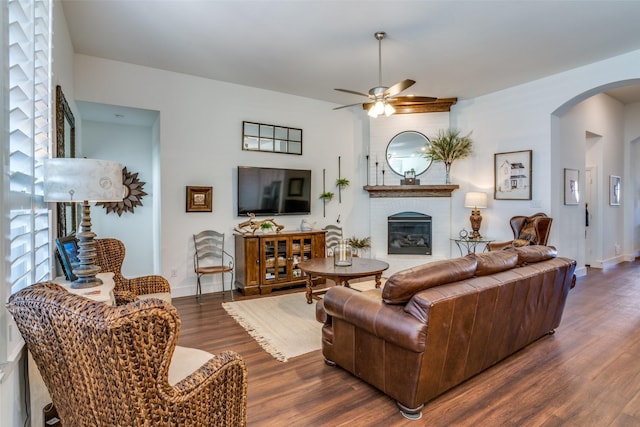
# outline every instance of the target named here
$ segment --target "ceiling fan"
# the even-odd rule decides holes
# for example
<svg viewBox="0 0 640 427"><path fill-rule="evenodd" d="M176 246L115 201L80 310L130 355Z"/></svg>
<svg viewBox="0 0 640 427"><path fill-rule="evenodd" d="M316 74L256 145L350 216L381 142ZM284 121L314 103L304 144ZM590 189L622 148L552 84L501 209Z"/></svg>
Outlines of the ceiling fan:
<svg viewBox="0 0 640 427"><path fill-rule="evenodd" d="M367 97L371 100L363 104L363 108L368 110L368 115L374 118L382 114L389 116L396 112L395 106L414 105L434 102L438 99L433 97L413 96L396 96L417 82L408 78L388 87L382 85L382 72L381 45L382 41L386 36L386 32L376 32L374 35L379 44L379 83L377 87L371 88L367 94L351 90L337 88L334 90ZM334 108L333 110L350 107L361 103L355 103Z"/></svg>

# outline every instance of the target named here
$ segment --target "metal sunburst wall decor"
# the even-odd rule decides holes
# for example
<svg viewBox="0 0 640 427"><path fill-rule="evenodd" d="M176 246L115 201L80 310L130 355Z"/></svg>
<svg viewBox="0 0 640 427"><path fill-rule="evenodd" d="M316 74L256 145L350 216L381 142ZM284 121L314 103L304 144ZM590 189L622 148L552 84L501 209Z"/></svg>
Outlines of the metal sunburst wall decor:
<svg viewBox="0 0 640 427"><path fill-rule="evenodd" d="M147 183L139 181L138 177L138 173L130 173L125 166L122 171L123 175L123 185L125 188L125 192L123 200L119 202L97 202L96 204L104 207L108 213L114 212L121 216L123 212L129 212L134 213L134 208L137 206L143 206L141 201L142 197L147 195L147 193L143 191L143 186Z"/></svg>

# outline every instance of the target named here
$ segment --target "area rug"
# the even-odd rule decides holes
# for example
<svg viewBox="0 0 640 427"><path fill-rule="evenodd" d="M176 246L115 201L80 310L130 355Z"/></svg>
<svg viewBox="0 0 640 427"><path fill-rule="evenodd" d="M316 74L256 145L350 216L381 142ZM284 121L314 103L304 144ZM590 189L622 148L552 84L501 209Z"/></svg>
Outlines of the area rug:
<svg viewBox="0 0 640 427"><path fill-rule="evenodd" d="M289 359L321 348L321 330L322 324L315 319L315 301L311 304L307 304L304 291L276 296L271 296L239 301L222 303L223 308L270 354L279 361L285 362ZM354 283L353 288L361 290L374 288L374 281Z"/></svg>

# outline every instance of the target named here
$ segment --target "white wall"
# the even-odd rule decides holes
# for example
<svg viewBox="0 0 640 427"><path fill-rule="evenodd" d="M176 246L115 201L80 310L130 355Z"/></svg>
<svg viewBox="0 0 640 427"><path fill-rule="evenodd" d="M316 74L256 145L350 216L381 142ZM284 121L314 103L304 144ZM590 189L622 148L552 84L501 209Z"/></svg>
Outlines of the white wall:
<svg viewBox="0 0 640 427"><path fill-rule="evenodd" d="M148 194L141 199L142 205L135 207L133 213L125 212L120 216L113 212L108 214L106 209L101 206L91 206L92 231L96 233L98 238L112 237L124 241L127 252L122 270L124 277L135 277L154 273L153 242L153 209L155 196L151 182L154 176L152 128L147 126L138 126L88 121L83 122L81 138L83 143L81 156L120 162L131 173L138 173L138 180L145 183L143 189Z"/></svg>
<svg viewBox="0 0 640 427"><path fill-rule="evenodd" d="M633 259L640 255L640 168L636 165L640 165L640 103L636 103L625 106L624 121L624 140L625 144L624 169L626 173L623 178L623 195L625 218L625 225L627 232L625 235L625 252L627 259Z"/></svg>
<svg viewBox="0 0 640 427"><path fill-rule="evenodd" d="M563 201L563 169L572 163L573 156L584 157L584 153L572 153L568 160L559 147L565 143L560 136L559 117L579 102L619 82L636 83L640 82L640 50L630 53L474 99L459 102L452 109L452 125L464 129L473 129L476 155L473 167L457 172L459 181L473 182L479 188L493 189L493 153L533 149L532 177L532 201L491 200L483 215L487 230L485 234L499 240L513 238L507 223L509 217L519 214L532 214L539 211L546 212L554 217L565 214L561 208ZM583 237L575 235L575 230L554 226L551 231L550 244L557 246L561 255L576 259L583 259L584 253L577 247L566 243ZM622 231L616 230L614 238L621 242L629 229ZM463 216L463 211L454 207L454 222L460 222L456 215ZM576 221L584 221L584 212L580 215L576 210ZM616 162L621 162L623 153L619 153ZM608 170L615 169L613 163Z"/></svg>
<svg viewBox="0 0 640 427"><path fill-rule="evenodd" d="M616 245L622 246L624 233L623 228L623 211L621 206L609 206L609 175L623 176L623 155L624 151L623 132L624 106L618 101L605 94L598 94L580 103L563 115L559 123L560 141L556 150L556 155L563 159L561 166L567 168L578 169L580 174L580 188L586 188L584 181L585 167L596 167L598 178L595 184L598 191L597 204L588 206L591 218L590 227L599 231L593 241L599 246L592 266L602 267L608 263L613 263L620 254L616 252ZM572 237L557 242L556 246L565 253L574 253L579 265L585 265L585 206L584 197L577 206L564 206L563 192L556 211L553 227ZM587 135L599 135L590 142L594 146L587 146ZM558 183L564 192L564 180ZM588 148L591 155L587 155Z"/></svg>
<svg viewBox="0 0 640 427"><path fill-rule="evenodd" d="M314 172L314 192L319 194L322 187L322 170L326 169L329 184L337 177L337 157L342 156L342 175L352 180L352 185L343 193L343 203L328 202L326 217L322 217L322 205L318 200L309 219L319 228L340 218L346 234L371 235L372 224L363 225L362 218L368 215L363 205L368 196L361 188L366 182L367 119L362 112L332 111L333 104L79 55L75 55L75 91L78 100L159 110L160 166L162 184L161 225L158 239L162 239L161 274L167 276L175 268L178 277L170 278L176 296L193 293L194 276L191 272L191 233L210 226L229 232L240 221L235 215L235 166L240 165L311 168ZM532 214L541 210L553 216L566 214L563 204L563 169L573 164L574 154L584 159L584 153L562 154L559 117L579 102L621 81L640 82L640 50L604 61L470 100L462 100L452 107L449 124L466 132L472 130L475 144L472 158L455 162L452 172L453 182L462 186L452 197L451 228L467 225L469 212L461 205L465 191L494 191L494 153L533 149L533 195L531 201L490 200L488 209L483 212L484 235L500 240L512 238L507 219L515 214ZM241 120L249 120L303 128L305 141L304 156L243 152L240 147ZM185 214L184 207L184 185L214 185L214 213ZM550 243L555 244L563 255L581 260L585 252L579 245L569 243L579 238L574 230L557 226L552 228ZM279 219L289 229L298 227L301 217ZM373 132L370 137L374 150L380 150L383 144ZM619 230L612 239L623 243L627 230ZM402 115L385 118L387 124L407 120ZM398 129L406 127L419 131L413 124L401 123ZM437 164L428 177L436 179Z"/></svg>
<svg viewBox="0 0 640 427"><path fill-rule="evenodd" d="M160 230L157 237L161 246L161 274L170 279L173 296L192 295L195 291L195 276L192 271L192 234L209 227L227 232L227 244L233 248L232 229L243 219L236 217L236 166L241 165L312 169L312 194L320 195L322 188L322 170L326 168L328 185L332 185L337 177L338 155L342 158L342 176L357 175L363 166L355 156L356 147L360 147L363 133L359 118L347 110L332 111L333 104L288 95L80 55L75 56L75 95L77 100L160 111L158 131L160 176L161 181ZM242 120L303 128L303 156L241 151ZM289 229L297 229L302 218L306 218L320 228L340 215L347 233L356 228L357 217L351 214L354 210L354 198L361 186L355 177L352 185L343 191L342 204L335 199L327 205L327 215L323 217L322 205L317 197L312 199L312 212L310 216L282 216L275 220ZM185 189L187 185L213 186L213 213L185 213ZM211 283L204 284L204 293L221 289L219 277L215 277ZM175 269L176 277L170 277Z"/></svg>

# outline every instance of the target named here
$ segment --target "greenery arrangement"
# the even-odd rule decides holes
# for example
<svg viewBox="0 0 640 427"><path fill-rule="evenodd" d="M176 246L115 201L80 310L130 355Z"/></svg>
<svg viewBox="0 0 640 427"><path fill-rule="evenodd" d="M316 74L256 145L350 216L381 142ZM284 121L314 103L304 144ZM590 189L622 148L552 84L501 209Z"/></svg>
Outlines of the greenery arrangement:
<svg viewBox="0 0 640 427"><path fill-rule="evenodd" d="M367 237L360 239L356 237L350 237L348 240L348 244L353 247L358 249L369 248L371 247L371 238Z"/></svg>
<svg viewBox="0 0 640 427"><path fill-rule="evenodd" d="M326 201L329 201L333 199L334 195L334 193L329 191L325 191L320 195L320 199L322 199Z"/></svg>
<svg viewBox="0 0 640 427"><path fill-rule="evenodd" d="M260 227L262 231L267 231L272 229L273 225L269 222L264 222L260 224Z"/></svg>
<svg viewBox="0 0 640 427"><path fill-rule="evenodd" d="M445 130L439 130L438 135L429 141L425 156L431 157L432 161L439 161L444 163L446 175L446 184L450 184L450 171L452 163L456 160L468 157L472 154L472 148L473 142L471 138L471 132L464 136L460 135L461 131L456 129L447 129Z"/></svg>
<svg viewBox="0 0 640 427"><path fill-rule="evenodd" d="M340 188L344 188L348 186L350 183L350 181L346 178L340 178L336 180L336 186Z"/></svg>

